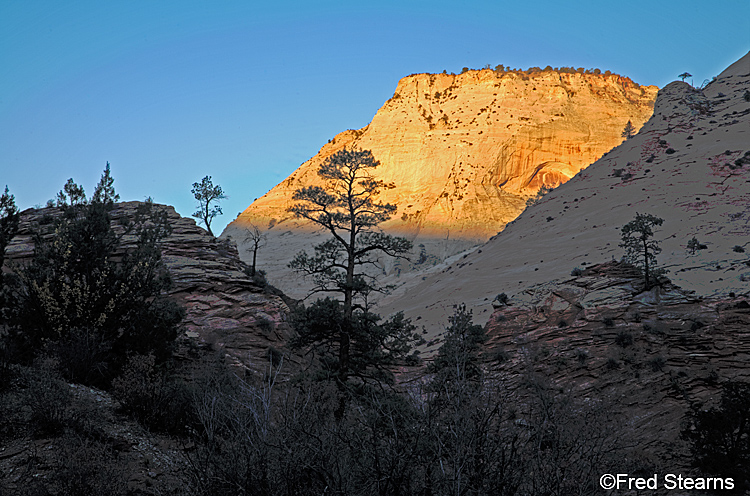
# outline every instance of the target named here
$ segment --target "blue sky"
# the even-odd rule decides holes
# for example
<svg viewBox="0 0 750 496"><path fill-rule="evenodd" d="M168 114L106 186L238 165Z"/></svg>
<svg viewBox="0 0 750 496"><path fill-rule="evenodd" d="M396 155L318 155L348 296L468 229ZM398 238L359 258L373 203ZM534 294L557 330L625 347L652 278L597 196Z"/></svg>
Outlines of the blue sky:
<svg viewBox="0 0 750 496"><path fill-rule="evenodd" d="M224 213L212 226L217 233L249 204L287 176L340 130L364 127L393 92L400 77L419 72L460 72L462 67L479 68L489 64L523 68L548 65L599 68L628 76L638 83L664 86L686 70L694 75L695 85L716 75L750 49L748 0L700 1L570 1L482 2L476 1L278 2L57 1L5 0L0 5L0 187L7 184L22 209L47 202L71 176L90 193L109 160L117 189L123 200L141 200L151 195L156 202L171 204L185 217L195 211L190 185L208 174L225 189Z"/></svg>

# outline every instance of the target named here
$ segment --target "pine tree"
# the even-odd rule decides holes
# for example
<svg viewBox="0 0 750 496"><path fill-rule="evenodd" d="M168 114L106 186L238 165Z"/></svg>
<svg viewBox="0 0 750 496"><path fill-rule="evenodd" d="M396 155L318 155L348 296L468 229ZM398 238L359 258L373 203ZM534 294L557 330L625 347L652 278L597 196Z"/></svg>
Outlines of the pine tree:
<svg viewBox="0 0 750 496"><path fill-rule="evenodd" d="M621 136L627 139L629 139L636 135L636 129L633 125L631 121L629 120L621 134Z"/></svg>
<svg viewBox="0 0 750 496"><path fill-rule="evenodd" d="M651 289L653 276L658 276L660 271L656 270L656 257L661 251L658 242L650 238L654 236L653 228L662 225L663 219L654 216L650 214L641 214L637 213L635 219L621 228L622 236L622 242L619 246L626 250L625 259L643 270L644 274L646 289Z"/></svg>
<svg viewBox="0 0 750 496"><path fill-rule="evenodd" d="M377 255L403 257L413 246L407 239L387 235L378 229L378 225L391 217L397 206L380 202L377 198L380 190L395 187L373 178L371 172L380 165L369 150L342 149L329 157L320 167L318 174L325 182L324 187L316 186L305 187L294 192L293 199L297 202L289 210L297 217L309 220L329 233L331 238L315 247L313 256L301 251L288 266L312 278L315 283L314 292L339 293L343 299L341 303L330 300L323 300L313 305L320 317L329 321L310 327L305 343L330 341L336 350L335 368L339 385L343 386L351 375L362 368L356 364L356 350L368 336L361 330L370 326L374 328L377 322L367 308L367 296L374 291L386 291L365 268L378 264ZM370 364L377 362L377 354L373 350L390 342L399 332L412 336L410 324L402 320L399 325L390 329L379 324L386 335L377 338L380 344L369 350Z"/></svg>
<svg viewBox="0 0 750 496"><path fill-rule="evenodd" d="M193 183L193 187L191 191L198 202L198 208L192 216L198 218L200 222L204 223L210 236L214 236L211 227L211 222L215 216L223 214L221 206L214 204L227 197L219 185L214 186L210 176L205 176L200 183Z"/></svg>

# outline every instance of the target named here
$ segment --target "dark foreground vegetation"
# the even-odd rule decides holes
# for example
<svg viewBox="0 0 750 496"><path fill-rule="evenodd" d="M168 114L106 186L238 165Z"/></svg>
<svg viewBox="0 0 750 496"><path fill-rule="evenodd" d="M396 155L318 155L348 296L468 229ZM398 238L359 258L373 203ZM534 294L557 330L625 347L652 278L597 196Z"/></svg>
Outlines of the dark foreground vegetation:
<svg viewBox="0 0 750 496"><path fill-rule="evenodd" d="M0 494L29 495L148 494L243 495L552 495L600 494L599 475L624 472L648 478L656 469L614 404L595 398L580 399L527 368L513 384L489 372L482 353L486 332L462 306L457 307L444 333L442 346L428 364L421 363L413 348L419 338L414 325L400 315L384 321L344 293L344 304L326 298L295 311L297 337L289 350L271 350L262 371L230 371L222 357L209 350L191 349L192 360L176 360L173 352L183 311L163 295L170 283L158 246L170 229L157 207L148 204L131 220L116 225L108 215L117 199L108 166L91 200L70 180L38 229L33 260L2 272L0 347L0 448L22 439L43 440L50 454L35 453L16 474L0 474ZM721 403L712 409L697 409L685 419L684 437L696 466L706 472L735 477L737 492L749 476L750 392L745 384L727 384ZM137 426L153 438L173 441L170 475L157 484L139 479L123 438L133 437ZM320 245L314 257L299 255L296 262L313 273L319 270L321 284L347 280L352 290L368 289L352 269L339 278L321 263L333 253L358 263L358 249L374 246L397 247L398 240L370 237L347 251L330 244ZM8 190L0 199L0 253L4 254L20 220ZM289 358L294 354L312 357L304 368ZM308 191L308 200L323 202L322 192ZM81 401L81 390L96 401ZM114 407L114 418L105 409L109 401Z"/></svg>

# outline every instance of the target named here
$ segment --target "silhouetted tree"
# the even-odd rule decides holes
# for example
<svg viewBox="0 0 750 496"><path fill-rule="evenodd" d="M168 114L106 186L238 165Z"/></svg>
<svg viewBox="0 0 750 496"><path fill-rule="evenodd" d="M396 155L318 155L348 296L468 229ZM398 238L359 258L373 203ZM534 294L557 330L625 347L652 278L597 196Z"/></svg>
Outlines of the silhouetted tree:
<svg viewBox="0 0 750 496"><path fill-rule="evenodd" d="M683 82L684 82L685 79L689 77L693 77L691 76L693 75L687 72L685 72L681 74L677 77L680 77Z"/></svg>
<svg viewBox="0 0 750 496"><path fill-rule="evenodd" d="M19 212L16 206L14 195L10 194L8 187L6 184L4 192L0 197L0 267L2 267L4 260L5 250L10 241L15 235L18 229L19 217ZM0 271L0 284L2 281L2 274Z"/></svg>
<svg viewBox="0 0 750 496"><path fill-rule="evenodd" d="M636 133L636 129L630 120L629 120L624 128L624 129L621 134L621 136L627 139L629 139L633 137Z"/></svg>
<svg viewBox="0 0 750 496"><path fill-rule="evenodd" d="M365 299L371 291L385 291L365 268L378 264L377 255L403 257L413 246L408 240L384 234L376 227L395 213L397 206L380 202L377 198L381 189L395 187L372 177L371 172L380 165L369 150L342 149L329 157L319 168L318 174L325 182L324 187L310 186L294 191L293 198L297 203L288 209L297 217L307 219L329 233L332 238L315 247L313 256L301 251L288 266L312 277L316 285L312 292L333 292L343 295L343 306L336 308L333 303L325 304L331 317L329 332L334 335L338 350L338 380L343 386L352 370L351 356L352 338L359 335L356 327L369 320ZM361 314L355 318L355 311Z"/></svg>
<svg viewBox="0 0 750 496"><path fill-rule="evenodd" d="M663 219L654 216L650 214L641 214L637 213L635 219L621 228L622 236L622 242L619 246L625 249L625 257L627 261L642 269L644 273L646 290L650 288L656 265L656 257L661 251L658 241L651 239L654 235L653 228L662 225Z"/></svg>
<svg viewBox="0 0 750 496"><path fill-rule="evenodd" d="M214 235L211 229L211 222L215 216L223 214L221 207L215 203L227 198L222 189L219 185L214 186L210 176L205 176L200 183L193 183L193 187L191 191L198 202L198 210L192 216L198 218L200 222L204 223L208 232L212 237Z"/></svg>
<svg viewBox="0 0 750 496"><path fill-rule="evenodd" d="M260 229L252 223L246 230L245 242L249 243L253 254L251 269L251 277L254 277L256 273L256 264L257 254L260 248L264 246L266 242L266 235L260 231Z"/></svg>

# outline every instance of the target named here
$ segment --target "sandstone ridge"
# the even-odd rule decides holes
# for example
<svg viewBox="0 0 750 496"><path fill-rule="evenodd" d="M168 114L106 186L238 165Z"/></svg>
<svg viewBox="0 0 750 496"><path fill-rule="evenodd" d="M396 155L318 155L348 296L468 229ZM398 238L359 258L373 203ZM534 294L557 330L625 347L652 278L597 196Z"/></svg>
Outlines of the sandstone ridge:
<svg viewBox="0 0 750 496"><path fill-rule="evenodd" d="M172 279L172 286L169 295L187 309L180 340L185 344L192 342L201 346L210 346L223 352L228 362L234 366L260 372L267 368L269 361L269 349L284 347L291 334L291 328L287 321L289 308L281 297L266 293L252 281L244 271L246 266L240 259L234 243L218 240L210 236L191 219L181 217L171 206L154 205L166 211L172 232L162 243L162 258ZM34 250L34 230L45 217L57 215L57 208L27 209L22 213L19 231L6 250L6 263L21 265L32 258ZM117 226L123 218L132 218L140 202L125 202L117 204L111 214L112 223ZM123 249L128 249L127 240Z"/></svg>
<svg viewBox="0 0 750 496"><path fill-rule="evenodd" d="M747 365L750 354L750 306L746 298L703 298L671 284L645 291L642 278L633 268L615 261L588 267L578 275L554 282L532 286L508 299L507 305L497 303L487 326L489 339L483 352L489 366L512 394L523 395L524 384L538 379L553 389L601 403L628 420L628 430L635 435L639 448L656 456L673 470L690 458L686 443L680 441L680 429L685 416L696 404L715 406L721 394L720 384L726 381L747 381L750 377Z"/></svg>
<svg viewBox="0 0 750 496"><path fill-rule="evenodd" d="M701 296L721 297L729 294L746 295L750 290L750 262L748 258L750 231L750 145L750 57L749 53L727 69L705 88L699 89L682 82L674 82L659 91L653 115L636 136L626 141L529 208L501 233L475 251L438 273L428 275L425 280L399 289L381 309L383 314L400 309L425 324L431 332L439 332L455 304L465 302L480 323L485 323L492 311L490 303L497 293L517 294L534 285L569 277L571 270L623 257L619 246L622 226L633 219L636 213L649 213L665 219L656 236L663 250L657 260L676 284ZM705 248L692 251L687 245L694 236Z"/></svg>
<svg viewBox="0 0 750 496"><path fill-rule="evenodd" d="M253 223L267 232L272 249L263 254L263 266L272 281L294 296L302 296L304 287L285 266L297 251L321 240L309 225L296 220L288 212L293 191L302 187L321 184L316 170L327 157L344 147L369 148L380 162L376 177L397 186L382 193L381 200L398 205L397 215L382 226L386 231L408 237L415 245L424 244L426 253L440 260L489 239L517 216L541 189L559 186L622 141L621 132L629 119L638 129L651 114L657 88L644 87L618 75L601 75L544 71L529 73L477 70L458 75L438 74L416 74L401 79L395 92L364 129L341 132L295 172L254 203L226 228L223 235L238 240L243 254L243 230Z"/></svg>

